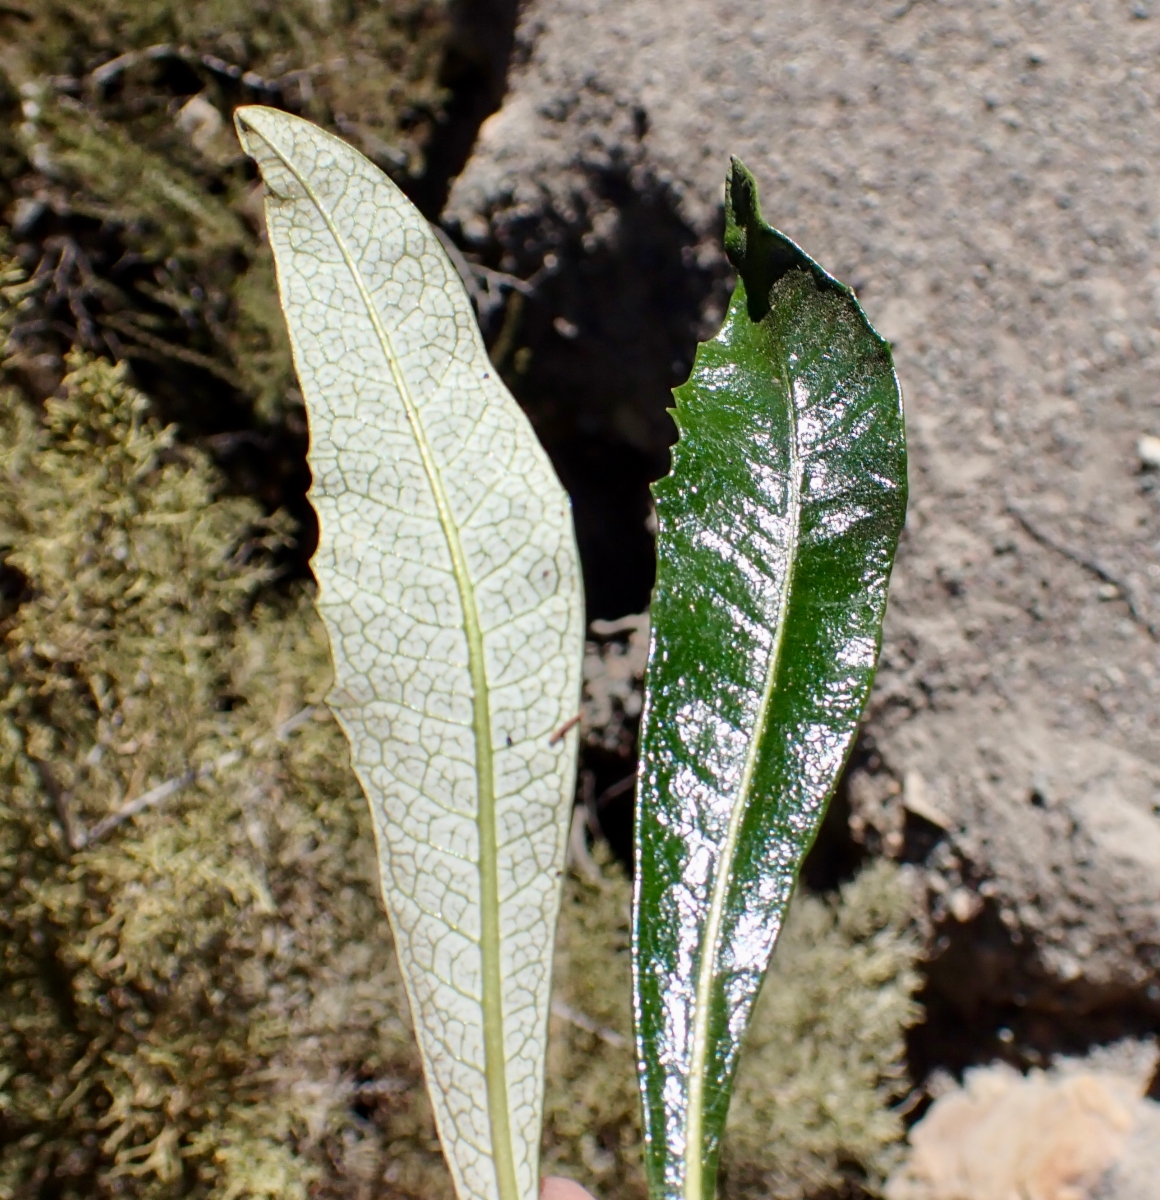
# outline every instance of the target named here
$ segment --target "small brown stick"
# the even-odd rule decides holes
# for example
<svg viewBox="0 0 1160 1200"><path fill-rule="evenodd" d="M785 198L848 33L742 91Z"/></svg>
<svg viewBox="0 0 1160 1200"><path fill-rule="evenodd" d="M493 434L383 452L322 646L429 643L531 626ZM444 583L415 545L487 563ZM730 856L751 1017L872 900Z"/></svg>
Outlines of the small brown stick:
<svg viewBox="0 0 1160 1200"><path fill-rule="evenodd" d="M102 64L90 73L86 80L91 88L100 88L111 82L119 75L141 62L167 58L175 58L201 66L212 73L241 83L252 90L273 93L281 91L282 80L270 80L212 54L204 53L200 54L187 46L179 46L168 43L161 43L139 50L126 52ZM284 80L298 82L296 78L318 68L308 68L288 73Z"/></svg>
<svg viewBox="0 0 1160 1200"><path fill-rule="evenodd" d="M209 777L241 761L246 754L241 750L233 750L198 768L189 770L179 776L166 781L122 805L100 821L88 831L78 830L70 841L75 849L82 849L101 840L121 824L149 808L155 807L193 783ZM314 716L315 706L308 706L275 728L272 734L256 740L249 749L250 754L263 750L272 741L284 741L287 736Z"/></svg>
<svg viewBox="0 0 1160 1200"><path fill-rule="evenodd" d="M33 762L41 781L42 785L51 797L67 843L71 850L77 850L85 844L86 836L72 816L70 801L72 795L64 790L49 768L48 764L35 758Z"/></svg>
<svg viewBox="0 0 1160 1200"><path fill-rule="evenodd" d="M148 357L160 356L160 361L174 359L202 369L231 386L240 390L243 386L240 376L211 357L158 337L140 328L134 321L112 314L106 314L99 317L100 323L134 340L137 344L125 343L130 353L135 352L141 357L147 357L145 351L151 352Z"/></svg>
<svg viewBox="0 0 1160 1200"><path fill-rule="evenodd" d="M100 821L86 834L79 834L77 849L83 848L101 840L116 827L148 808L160 804L190 784L214 773L221 767L232 765L225 760L239 761L241 756L239 752L232 752L211 763L164 782L126 803Z"/></svg>
<svg viewBox="0 0 1160 1200"><path fill-rule="evenodd" d="M628 1039L611 1029L601 1026L590 1017L561 1000L552 1000L551 1009L552 1014L597 1037L606 1043L618 1049L625 1048L629 1045Z"/></svg>
<svg viewBox="0 0 1160 1200"><path fill-rule="evenodd" d="M567 733L579 724L582 718L582 714L577 714L565 722L550 735L548 742L549 746L554 746L563 740Z"/></svg>
<svg viewBox="0 0 1160 1200"><path fill-rule="evenodd" d="M504 308L504 318L498 335L495 342L489 351L489 359L498 372L503 369L509 356L514 349L518 335L525 303L524 295L518 291L512 291Z"/></svg>
<svg viewBox="0 0 1160 1200"><path fill-rule="evenodd" d="M525 280L505 272L500 271L478 264L471 264L470 268L474 274L488 280L489 284L499 287L506 287L526 297L535 296L535 286L533 282ZM542 272L538 271L532 280L537 279Z"/></svg>
<svg viewBox="0 0 1160 1200"><path fill-rule="evenodd" d="M603 835L598 813L595 789L595 774L590 770L585 770L580 773L580 792L589 832L594 841L599 840Z"/></svg>
<svg viewBox="0 0 1160 1200"><path fill-rule="evenodd" d="M569 865L575 868L590 883L599 884L604 880L599 868L588 849L585 831L587 827L587 814L583 805L577 805L573 810L566 851L566 859Z"/></svg>
<svg viewBox="0 0 1160 1200"><path fill-rule="evenodd" d="M633 789L637 781L636 771L606 788L595 802L595 806L597 810L604 808L610 801Z"/></svg>
<svg viewBox="0 0 1160 1200"><path fill-rule="evenodd" d="M96 89L110 82L120 74L140 62L155 59L173 57L181 57L179 49L168 43L161 43L139 50L126 52L106 62L92 71L86 81Z"/></svg>
<svg viewBox="0 0 1160 1200"><path fill-rule="evenodd" d="M412 1083L404 1079L394 1078L382 1078L349 1085L349 1093L361 1099L371 1099L402 1094L412 1088Z"/></svg>

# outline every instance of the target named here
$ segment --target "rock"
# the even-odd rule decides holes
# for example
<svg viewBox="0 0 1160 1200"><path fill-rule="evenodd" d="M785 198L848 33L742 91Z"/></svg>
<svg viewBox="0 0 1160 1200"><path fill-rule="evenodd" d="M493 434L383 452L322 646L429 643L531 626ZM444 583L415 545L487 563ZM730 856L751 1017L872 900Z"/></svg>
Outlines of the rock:
<svg viewBox="0 0 1160 1200"><path fill-rule="evenodd" d="M630 760L637 722L642 710L643 682L649 649L649 616L647 612L627 616L615 621L593 621L590 630L591 637L586 643L583 667L583 684L581 738L585 745L601 748Z"/></svg>
<svg viewBox="0 0 1160 1200"><path fill-rule="evenodd" d="M1160 501L1124 469L1123 452L1152 421L1160 336L1153 282L1160 267L1160 242L1138 213L1153 211L1160 178L1160 125L1140 119L1144 83L1160 50L1160 22L1135 22L1113 7L904 3L854 6L831 0L772 6L762 0L531 0L522 15L508 93L452 191L447 217L506 269L531 277L550 255L560 269L542 274L524 326L530 368L519 390L575 496L580 530L597 528L583 490L599 471L636 472L640 511L648 510L644 482L667 467L669 388L686 374L694 344L719 322L728 274L719 246L723 181L730 152L756 172L767 216L857 291L868 313L892 340L907 405L912 467L910 516L894 577L882 664L866 727L869 755L851 780L851 796L876 796L874 811L853 814L869 843L927 864L935 919L968 932L993 924L995 952L962 942L969 957L931 983L954 1012L964 989L981 1005L1022 1006L1016 1041L1058 1037L1057 1013L1160 1012ZM614 617L645 605L643 557L632 591L591 593L594 615ZM648 555L633 514L623 536L611 517L589 547L615 545Z"/></svg>
<svg viewBox="0 0 1160 1200"><path fill-rule="evenodd" d="M1015 1196L1038 1200L1156 1200L1160 1195L1160 1175L1140 1173L1157 1148L1150 1142L1160 1120L1160 1105L1143 1098L1156 1052L1130 1043L1109 1061L1063 1062L1048 1072L1036 1070L1025 1076L1003 1064L968 1071L962 1087L950 1087L910 1132L910 1156L886 1185L887 1200L1004 1200Z"/></svg>
<svg viewBox="0 0 1160 1200"><path fill-rule="evenodd" d="M218 108L207 99L204 94L198 93L190 98L178 111L175 122L179 130L188 137L194 148L204 154L212 154L216 144L220 139L223 131L224 121Z"/></svg>
<svg viewBox="0 0 1160 1200"><path fill-rule="evenodd" d="M1136 444L1137 452L1141 466L1146 469L1160 469L1160 437L1145 435L1139 438Z"/></svg>
<svg viewBox="0 0 1160 1200"><path fill-rule="evenodd" d="M1146 1102L1137 1107L1137 1120L1127 1143L1118 1159L1108 1169L1094 1191L1092 1200L1160 1200L1160 1103Z"/></svg>

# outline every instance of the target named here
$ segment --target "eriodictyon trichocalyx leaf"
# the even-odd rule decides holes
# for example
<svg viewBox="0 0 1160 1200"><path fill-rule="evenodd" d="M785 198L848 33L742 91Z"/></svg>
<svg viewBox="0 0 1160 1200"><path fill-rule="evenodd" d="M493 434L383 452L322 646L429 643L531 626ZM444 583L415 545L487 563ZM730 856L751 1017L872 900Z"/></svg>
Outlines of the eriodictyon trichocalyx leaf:
<svg viewBox="0 0 1160 1200"><path fill-rule="evenodd" d="M350 742L353 764L373 811L383 886L443 1145L462 1200L536 1200L538 1161L551 962L567 823L573 795L577 735L551 736L578 711L584 627L580 580L569 502L530 426L489 363L464 287L432 229L386 176L347 144L298 118L265 107L244 107L236 114L240 138L261 169L267 188L267 220L296 366L310 418L311 499L319 517L318 606L330 635L336 679L329 701Z"/></svg>
<svg viewBox="0 0 1160 1200"><path fill-rule="evenodd" d="M636 1022L650 1187L654 1200L713 1200L719 1148L740 1046L799 870L852 743L875 671L891 565L904 518L907 461L900 396L888 346L871 327L852 293L761 219L754 178L734 160L726 198L726 249L739 277L722 331L699 349L690 380L674 392L679 433L670 475L655 485L659 553L640 765L634 945Z"/></svg>

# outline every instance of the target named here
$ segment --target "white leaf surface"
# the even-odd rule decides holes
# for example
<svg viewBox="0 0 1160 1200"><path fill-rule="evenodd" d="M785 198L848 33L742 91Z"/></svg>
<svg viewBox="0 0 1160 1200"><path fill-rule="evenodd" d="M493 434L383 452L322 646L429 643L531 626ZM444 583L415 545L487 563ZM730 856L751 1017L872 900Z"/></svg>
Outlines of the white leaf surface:
<svg viewBox="0 0 1160 1200"><path fill-rule="evenodd" d="M569 810L572 804L577 734L551 738L578 711L584 615L569 502L531 428L491 366L461 281L429 225L387 177L348 145L304 120L265 107L244 107L237 114L239 134L265 179L267 220L296 366L311 421L312 502L320 520L320 544L313 563L320 590L318 605L330 635L336 679L329 701L350 742L353 765L373 810L382 880L442 1141L461 1198L536 1200L552 950Z"/></svg>

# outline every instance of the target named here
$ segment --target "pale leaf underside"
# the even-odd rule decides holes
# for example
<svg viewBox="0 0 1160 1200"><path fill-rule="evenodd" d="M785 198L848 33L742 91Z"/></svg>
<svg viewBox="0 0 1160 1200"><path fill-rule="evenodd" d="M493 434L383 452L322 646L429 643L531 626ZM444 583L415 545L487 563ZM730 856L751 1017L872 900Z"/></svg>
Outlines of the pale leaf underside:
<svg viewBox="0 0 1160 1200"><path fill-rule="evenodd" d="M467 296L438 239L393 183L355 150L307 122L270 109L240 109L239 133L266 180L268 228L311 429L312 501L320 521L320 543L313 564L336 669L330 703L349 739L353 764L374 814L383 886L443 1145L461 1198L532 1200L538 1195L538 1156L552 948L575 766L576 733L553 741L550 735L578 711L584 613L569 502L528 423L490 366Z"/></svg>

